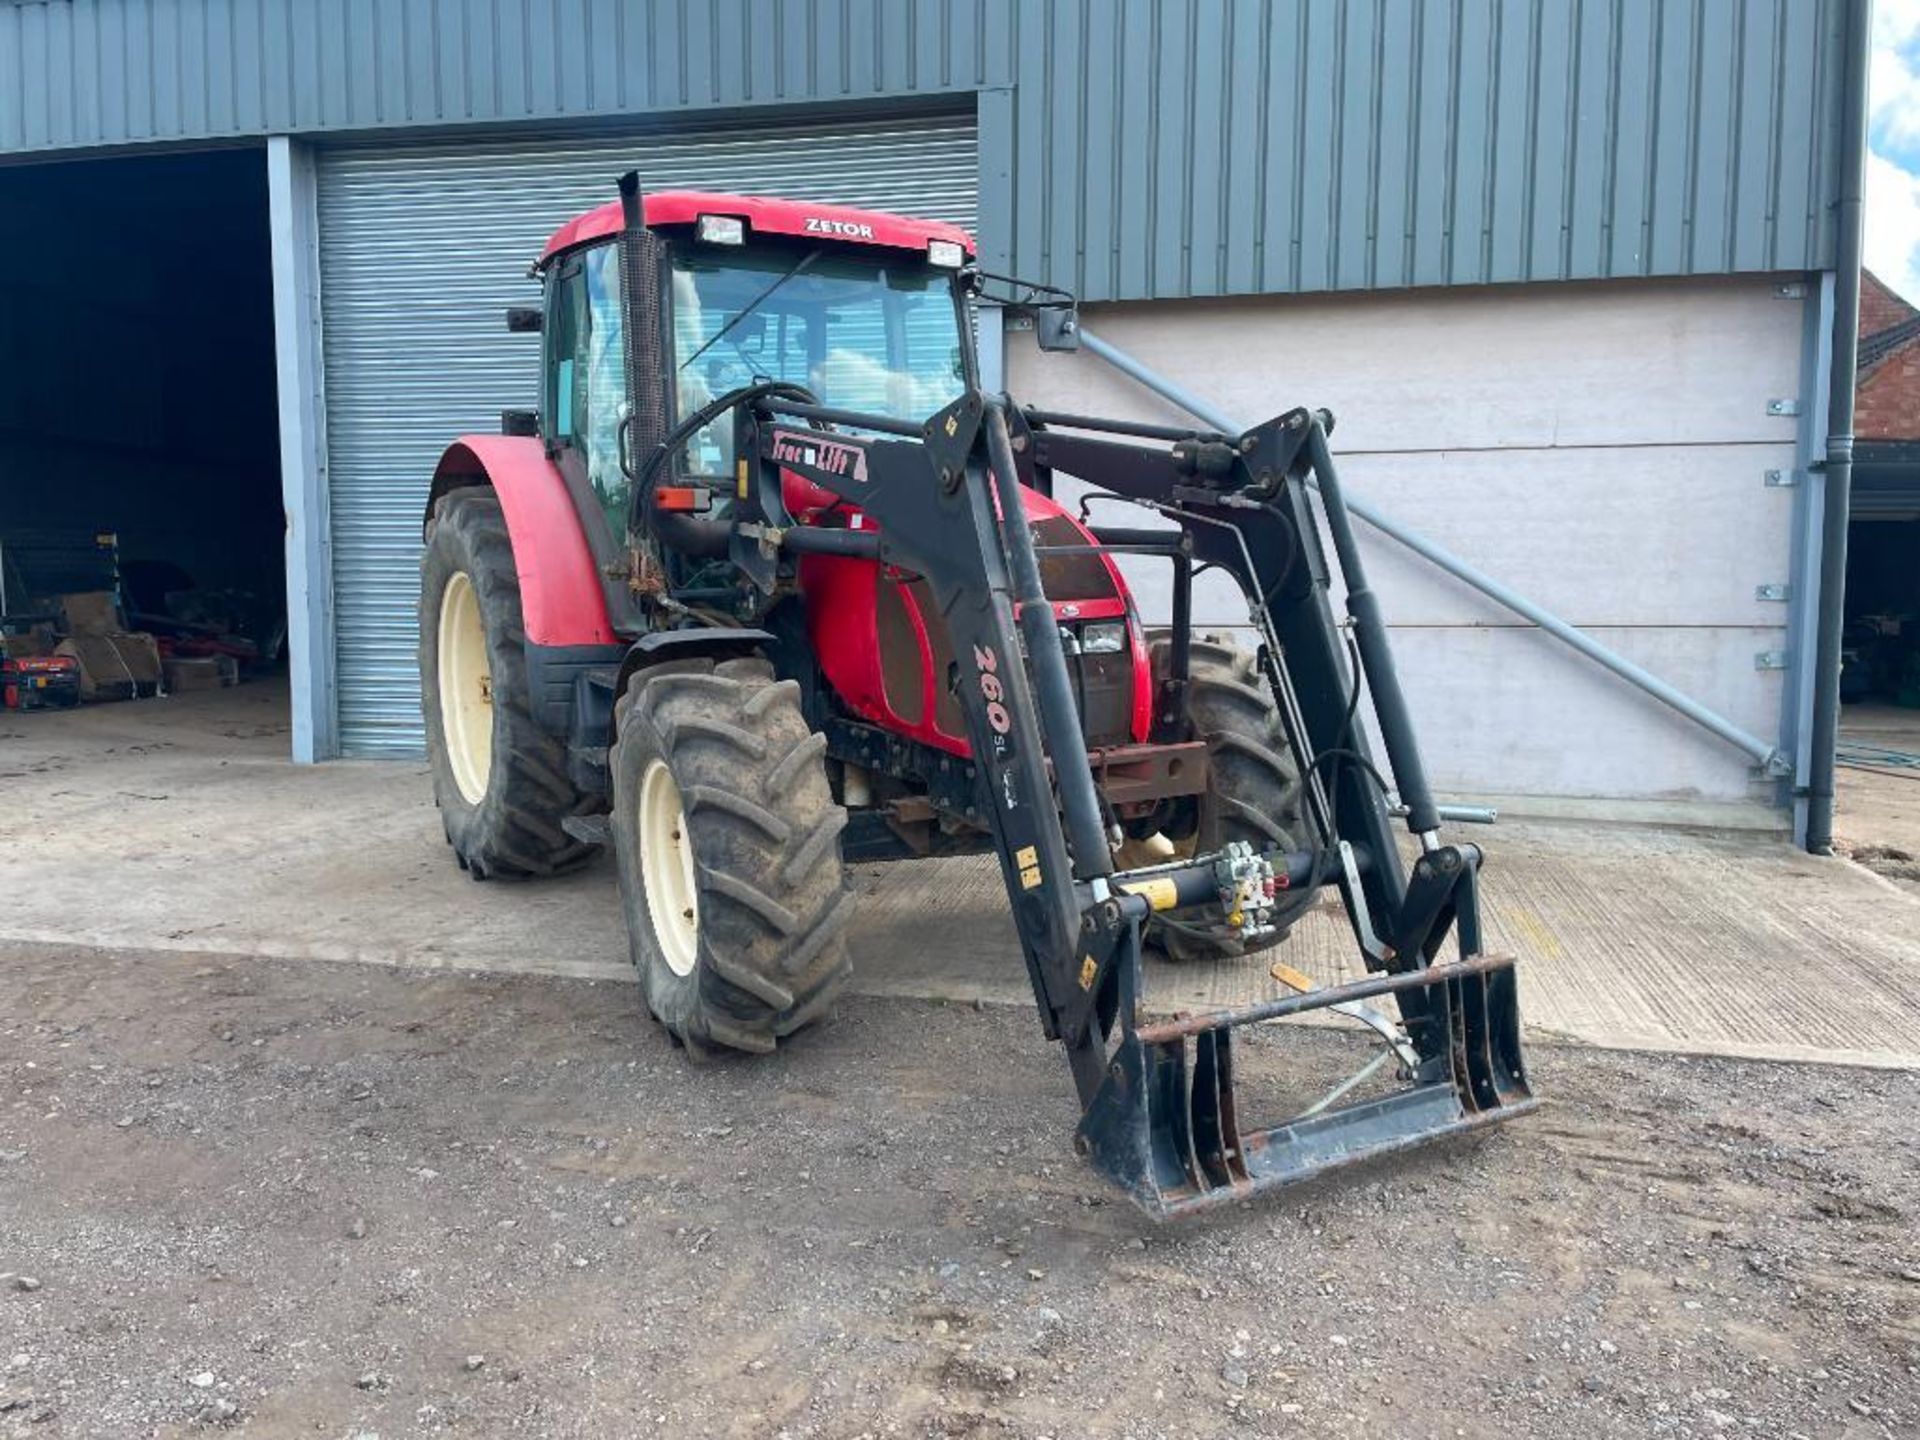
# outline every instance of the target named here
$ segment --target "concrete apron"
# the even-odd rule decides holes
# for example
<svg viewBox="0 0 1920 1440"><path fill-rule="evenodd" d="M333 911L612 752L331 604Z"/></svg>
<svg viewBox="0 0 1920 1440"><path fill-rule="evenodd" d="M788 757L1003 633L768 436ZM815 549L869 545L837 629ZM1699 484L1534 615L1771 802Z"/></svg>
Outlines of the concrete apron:
<svg viewBox="0 0 1920 1440"><path fill-rule="evenodd" d="M286 763L285 693L272 685L54 714L0 715L0 785L10 815L0 847L0 940L527 973L627 982L632 978L610 861L603 856L580 873L551 881L471 883L444 844L422 763L346 762L305 769ZM1806 857L1767 837L1531 822L1471 834L1491 852L1484 886L1489 949L1517 954L1530 1037L1621 1048L1919 1069L1920 899L1847 862ZM877 995L1026 1006L1033 1003L994 864L985 858L861 867L853 878L864 899L850 934L858 990ZM1342 921L1323 910L1306 918L1279 952L1215 966L1153 965L1148 987L1155 1010L1205 1009L1275 993L1266 967L1276 957L1326 983L1362 973Z"/></svg>

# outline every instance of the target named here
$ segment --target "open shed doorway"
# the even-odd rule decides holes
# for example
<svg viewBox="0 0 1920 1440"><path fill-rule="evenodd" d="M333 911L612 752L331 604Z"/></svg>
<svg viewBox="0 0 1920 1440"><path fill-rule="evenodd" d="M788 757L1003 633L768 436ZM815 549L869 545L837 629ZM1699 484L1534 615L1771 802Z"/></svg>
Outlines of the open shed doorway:
<svg viewBox="0 0 1920 1440"><path fill-rule="evenodd" d="M1909 740L1920 740L1920 564L1920 440L1889 440L1872 435L1856 445L1847 556L1841 696L1850 725L1874 724L1904 731ZM1907 428L1920 427L1920 392L1902 406ZM1869 414L1861 428L1884 428Z"/></svg>
<svg viewBox="0 0 1920 1440"><path fill-rule="evenodd" d="M1842 701L1849 706L1895 708L1911 712L1910 731L1920 738L1920 565L1920 505L1908 514L1881 513L1853 521L1849 529Z"/></svg>
<svg viewBox="0 0 1920 1440"><path fill-rule="evenodd" d="M114 728L156 724L175 732L189 711L205 714L213 739L238 722L257 740L263 725L287 726L285 589L265 151L234 149L0 166L0 405L0 620L9 666L0 727L52 726L115 701ZM86 703L65 710L69 687Z"/></svg>
<svg viewBox="0 0 1920 1440"><path fill-rule="evenodd" d="M1856 447L1847 559L1835 836L1838 849L1897 884L1920 894L1920 564L1920 442L1868 439Z"/></svg>

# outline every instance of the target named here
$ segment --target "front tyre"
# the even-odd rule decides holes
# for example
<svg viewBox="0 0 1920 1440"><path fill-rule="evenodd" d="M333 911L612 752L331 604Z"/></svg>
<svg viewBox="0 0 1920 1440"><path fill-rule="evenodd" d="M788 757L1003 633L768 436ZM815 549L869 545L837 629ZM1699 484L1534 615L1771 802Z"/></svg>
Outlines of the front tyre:
<svg viewBox="0 0 1920 1440"><path fill-rule="evenodd" d="M567 778L562 743L539 727L531 714L520 591L509 535L497 498L488 490L467 487L442 496L435 506L422 559L419 655L422 703L436 804L460 865L476 877L551 875L582 863L596 848L568 836L561 822L595 807Z"/></svg>
<svg viewBox="0 0 1920 1440"><path fill-rule="evenodd" d="M777 682L765 661L743 659L639 671L616 704L617 738L609 760L614 799L610 825L632 958L650 1009L674 1038L697 1056L716 1046L758 1053L827 1012L849 975L843 935L854 902L843 877L838 841L847 815L832 799L824 762L824 738L808 729L795 682Z"/></svg>

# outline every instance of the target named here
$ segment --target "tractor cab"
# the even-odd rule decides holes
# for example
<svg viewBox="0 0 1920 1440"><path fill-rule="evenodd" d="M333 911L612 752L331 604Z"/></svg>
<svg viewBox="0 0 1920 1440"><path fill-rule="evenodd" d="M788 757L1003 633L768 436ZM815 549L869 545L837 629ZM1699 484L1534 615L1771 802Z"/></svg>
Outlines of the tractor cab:
<svg viewBox="0 0 1920 1440"><path fill-rule="evenodd" d="M620 549L635 521L633 478L663 436L674 441L646 479L657 509L683 507L698 517L687 525L723 530L735 485L734 418L723 410L682 436L677 430L729 395L769 381L800 387L824 406L914 422L938 411L975 385L976 369L962 268L972 258L973 240L959 227L842 207L705 192L649 193L641 204L648 237L632 313L654 319L631 348L623 335L622 208L617 202L587 213L554 233L534 269L545 281L540 438L576 493L589 492L604 528L593 548ZM631 393L624 369L637 368Z"/></svg>

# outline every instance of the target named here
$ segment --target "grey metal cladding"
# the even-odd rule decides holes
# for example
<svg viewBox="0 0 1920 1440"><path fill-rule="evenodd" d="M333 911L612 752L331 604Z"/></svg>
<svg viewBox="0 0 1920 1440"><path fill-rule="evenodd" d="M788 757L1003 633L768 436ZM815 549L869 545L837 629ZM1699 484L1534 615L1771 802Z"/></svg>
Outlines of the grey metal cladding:
<svg viewBox="0 0 1920 1440"><path fill-rule="evenodd" d="M1842 0L362 0L0 0L0 153L120 144L657 114L667 120L799 104L964 103L980 93L983 179L1009 201L982 206L987 256L1101 299L1825 268L1831 261Z"/></svg>
<svg viewBox="0 0 1920 1440"><path fill-rule="evenodd" d="M1812 268L1828 265L1842 7L1830 0L1305 0L1291 4L1134 0L1097 4L1021 6L1020 161L1024 183L1034 162L1057 188L1017 207L1013 240L1017 268L1080 284L1088 295L1171 296Z"/></svg>
<svg viewBox="0 0 1920 1440"><path fill-rule="evenodd" d="M557 0L0 0L0 151L124 143L560 118L970 92L983 83L1006 83L980 69L993 0Z"/></svg>

